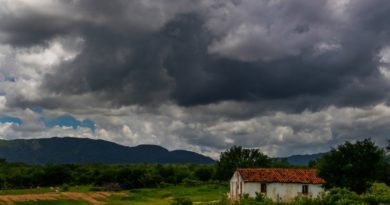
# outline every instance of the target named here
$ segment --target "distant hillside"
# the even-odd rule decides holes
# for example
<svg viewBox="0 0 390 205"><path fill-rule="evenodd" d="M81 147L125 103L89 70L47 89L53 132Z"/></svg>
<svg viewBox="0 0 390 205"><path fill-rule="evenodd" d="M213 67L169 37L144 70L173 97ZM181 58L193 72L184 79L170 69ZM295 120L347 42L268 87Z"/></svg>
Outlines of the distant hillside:
<svg viewBox="0 0 390 205"><path fill-rule="evenodd" d="M13 162L21 162L31 164L36 164L59 163L63 164L72 163L78 164L83 163L105 163L112 164L135 163L197 163L204 164L215 163L211 158L193 152L180 150L170 151L162 147L155 145L141 145L134 147L129 147L102 140L95 140L84 138L75 138L67 137L61 138L55 137L53 138L31 139L5 140L0 140L0 158L4 158L8 161Z"/></svg>
<svg viewBox="0 0 390 205"><path fill-rule="evenodd" d="M294 165L305 166L309 165L310 161L314 161L314 160L318 159L326 153L317 153L317 154L299 155L293 155L288 157L282 158L277 158L280 159L286 159L288 163Z"/></svg>

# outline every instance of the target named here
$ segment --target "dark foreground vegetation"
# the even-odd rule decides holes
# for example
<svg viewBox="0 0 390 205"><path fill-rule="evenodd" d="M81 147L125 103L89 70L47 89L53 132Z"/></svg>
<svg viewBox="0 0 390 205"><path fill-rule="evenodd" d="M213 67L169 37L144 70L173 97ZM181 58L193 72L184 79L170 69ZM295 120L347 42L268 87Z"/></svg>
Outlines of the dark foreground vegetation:
<svg viewBox="0 0 390 205"><path fill-rule="evenodd" d="M208 181L214 179L214 167L206 165L185 164L179 165L163 165L147 164L125 165L105 165L101 164L81 165L29 165L14 163L8 163L4 161L0 164L0 189L11 189L54 186L60 186L66 189L67 186L80 185L93 185L98 189L113 191L121 189L128 189L163 186L170 184L191 183Z"/></svg>

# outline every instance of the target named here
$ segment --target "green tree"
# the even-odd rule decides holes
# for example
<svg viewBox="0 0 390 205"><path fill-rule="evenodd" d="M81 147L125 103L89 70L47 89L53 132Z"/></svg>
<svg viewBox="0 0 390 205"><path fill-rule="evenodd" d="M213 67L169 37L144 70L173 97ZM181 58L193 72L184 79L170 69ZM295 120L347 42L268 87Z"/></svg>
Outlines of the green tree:
<svg viewBox="0 0 390 205"><path fill-rule="evenodd" d="M369 139L364 140L353 143L347 142L344 144L339 146L323 156L319 161L318 165L319 171L319 175L325 179L326 181L325 187L329 188L334 187L344 187L361 194L371 186L374 181L379 179L381 170L383 170L384 158L384 151L378 147Z"/></svg>
<svg viewBox="0 0 390 205"><path fill-rule="evenodd" d="M384 167L383 182L384 182L388 185L390 186L390 140L388 140L388 144L387 148L386 146L387 152L385 156L385 163Z"/></svg>
<svg viewBox="0 0 390 205"><path fill-rule="evenodd" d="M225 180L229 179L237 168L263 167L270 167L273 161L269 157L265 155L258 149L246 149L239 146L234 146L226 151L221 153L220 160L216 164L216 178L220 180Z"/></svg>
<svg viewBox="0 0 390 205"><path fill-rule="evenodd" d="M201 167L197 169L196 168L194 175L195 173L196 178L201 181L207 181L211 180L214 174L214 169L211 167Z"/></svg>

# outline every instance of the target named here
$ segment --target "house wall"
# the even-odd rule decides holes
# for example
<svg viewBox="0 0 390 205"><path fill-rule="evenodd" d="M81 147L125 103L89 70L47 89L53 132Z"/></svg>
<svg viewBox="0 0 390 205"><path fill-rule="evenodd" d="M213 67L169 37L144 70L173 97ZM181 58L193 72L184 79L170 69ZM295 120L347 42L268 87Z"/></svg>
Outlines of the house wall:
<svg viewBox="0 0 390 205"><path fill-rule="evenodd" d="M245 182L244 189L246 194L249 194L250 197L255 197L256 195L256 193L260 193L261 189L261 183L247 182L246 184Z"/></svg>
<svg viewBox="0 0 390 205"><path fill-rule="evenodd" d="M302 186L305 184L287 183L269 183L268 182L267 187L266 197L270 198L274 201L289 201L301 194L302 190ZM244 184L244 188L243 193L247 194L251 197L255 197L256 193L260 193L261 191L261 183L258 183L248 182ZM316 198L321 192L324 192L324 189L320 186L322 185L312 184L308 184L308 192L309 190L308 196Z"/></svg>
<svg viewBox="0 0 390 205"><path fill-rule="evenodd" d="M267 185L267 192L266 196L274 201L289 201L302 194L302 186L306 184L288 183L272 183ZM322 192L325 190L320 186L322 185L314 184L307 184L308 186L308 196L315 198L316 197Z"/></svg>
<svg viewBox="0 0 390 205"><path fill-rule="evenodd" d="M245 188L245 184L241 177L238 173L237 170L233 175L233 176L230 181L230 193L229 195L231 199L235 200L239 198L244 192Z"/></svg>

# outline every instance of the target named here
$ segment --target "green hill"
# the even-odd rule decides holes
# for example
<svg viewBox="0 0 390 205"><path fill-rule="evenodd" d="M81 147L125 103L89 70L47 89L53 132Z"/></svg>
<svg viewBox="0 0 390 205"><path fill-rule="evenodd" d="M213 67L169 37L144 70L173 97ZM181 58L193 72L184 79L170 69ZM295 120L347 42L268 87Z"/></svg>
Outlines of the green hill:
<svg viewBox="0 0 390 205"><path fill-rule="evenodd" d="M169 151L162 147L155 145L141 145L134 147L128 147L111 142L102 140L96 140L84 138L76 138L66 137L62 138L55 137L51 138L33 139L0 140L0 158L4 158L8 161L13 162L20 162L30 164L40 164L57 163L61 164L102 163L114 164L135 163L197 163L204 164L215 163L212 159L194 152L186 151Z"/></svg>

